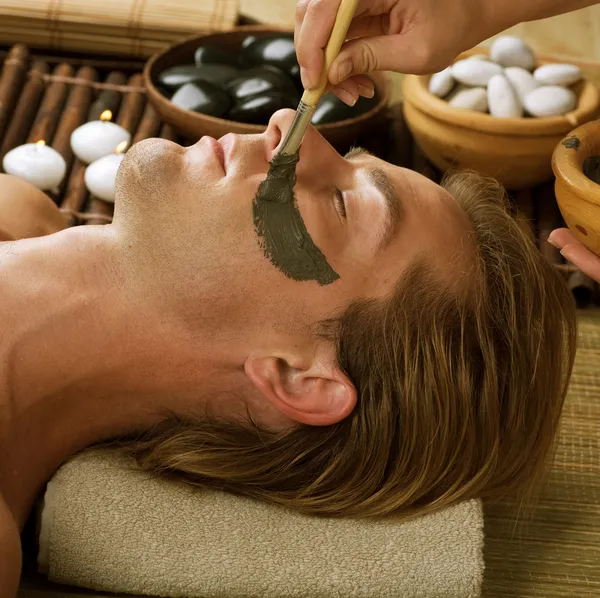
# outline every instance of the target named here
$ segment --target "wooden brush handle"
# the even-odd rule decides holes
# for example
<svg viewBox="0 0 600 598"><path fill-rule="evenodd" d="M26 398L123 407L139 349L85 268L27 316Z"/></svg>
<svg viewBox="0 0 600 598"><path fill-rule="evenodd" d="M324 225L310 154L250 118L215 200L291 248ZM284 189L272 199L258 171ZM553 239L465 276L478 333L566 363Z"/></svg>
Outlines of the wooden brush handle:
<svg viewBox="0 0 600 598"><path fill-rule="evenodd" d="M324 67L318 84L315 89L305 91L302 98L302 102L309 106L316 107L325 92L328 82L328 76L331 65L337 57L346 38L348 30L353 19L359 2L359 0L341 0L341 2L334 25L330 38L325 49L325 56Z"/></svg>

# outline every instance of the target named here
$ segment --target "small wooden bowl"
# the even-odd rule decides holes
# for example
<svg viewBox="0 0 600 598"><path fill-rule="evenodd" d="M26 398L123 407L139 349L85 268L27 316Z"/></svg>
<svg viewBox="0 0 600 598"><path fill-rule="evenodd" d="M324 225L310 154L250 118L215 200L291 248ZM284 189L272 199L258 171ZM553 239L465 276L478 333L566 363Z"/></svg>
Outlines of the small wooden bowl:
<svg viewBox="0 0 600 598"><path fill-rule="evenodd" d="M583 172L583 164L588 157L600 155L600 119L588 123L574 130L557 146L553 155L552 166L556 177L555 190L558 205L565 221L571 231L585 246L596 254L600 255L600 185L589 179Z"/></svg>
<svg viewBox="0 0 600 598"><path fill-rule="evenodd" d="M430 76L411 76L404 77L403 87L405 119L414 137L428 159L443 171L451 168L472 169L494 177L509 189L520 189L529 188L552 178L551 158L555 147L568 132L595 117L600 109L600 94L597 87L589 81L582 81L573 88L579 97L577 109L563 116L543 118L521 118L502 119L473 111L457 109L428 91ZM460 59L483 51L479 48L463 54ZM539 61L543 64L549 61Z"/></svg>
<svg viewBox="0 0 600 598"><path fill-rule="evenodd" d="M279 33L285 33L290 31L270 26L242 26L230 31L198 36L170 48L152 57L144 68L144 81L149 100L164 122L172 125L180 134L189 139L198 139L206 134L217 139L230 132L238 134L252 134L263 133L267 126L247 124L210 116L185 110L174 105L169 99L162 95L155 85L159 74L166 69L172 66L194 62L194 52L200 45L213 44L234 51L239 49L243 40L249 35L264 37ZM374 82L378 101L371 110L356 117L333 123L316 126L317 130L334 146L343 147L352 143L360 133L370 129L375 119L387 105L390 91L388 78L380 73L372 76Z"/></svg>

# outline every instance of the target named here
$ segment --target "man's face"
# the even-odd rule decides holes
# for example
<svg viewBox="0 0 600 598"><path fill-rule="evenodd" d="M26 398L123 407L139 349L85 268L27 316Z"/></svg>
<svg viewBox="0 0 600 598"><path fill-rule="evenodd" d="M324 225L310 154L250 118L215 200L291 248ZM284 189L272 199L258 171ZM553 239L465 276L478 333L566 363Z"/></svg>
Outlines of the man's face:
<svg viewBox="0 0 600 598"><path fill-rule="evenodd" d="M462 250L470 229L467 219L452 197L428 179L408 170L395 167L365 153L353 152L343 158L311 127L302 145L294 190L300 214L309 234L339 278L330 284L290 279L265 256L254 225L252 205L260 183L266 178L270 162L293 119L292 110L275 113L264 135L240 136L229 134L217 141L206 136L189 149L163 140L148 140L131 148L118 175L115 226L127 236L131 259L138 261L138 271L146 273L148 285L179 296L190 305L241 325L251 323L274 326L310 326L341 311L356 299L385 296L417 254L427 253L432 264L450 276L454 255ZM197 296L210 297L209 304L199 305L193 301Z"/></svg>

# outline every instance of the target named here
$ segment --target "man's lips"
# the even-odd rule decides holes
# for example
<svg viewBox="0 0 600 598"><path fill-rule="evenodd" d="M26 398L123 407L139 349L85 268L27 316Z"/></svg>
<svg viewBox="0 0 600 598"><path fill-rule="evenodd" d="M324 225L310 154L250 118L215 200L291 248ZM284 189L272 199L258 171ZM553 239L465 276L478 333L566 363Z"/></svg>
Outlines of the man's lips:
<svg viewBox="0 0 600 598"><path fill-rule="evenodd" d="M223 148L219 142L213 138L208 136L203 137L203 139L207 143L208 143L212 152L223 169L226 174L226 166L225 153Z"/></svg>
<svg viewBox="0 0 600 598"><path fill-rule="evenodd" d="M223 153L224 169L227 174L228 170L232 160L232 154L235 142L235 134L229 133L224 136L220 138L218 142L221 148Z"/></svg>

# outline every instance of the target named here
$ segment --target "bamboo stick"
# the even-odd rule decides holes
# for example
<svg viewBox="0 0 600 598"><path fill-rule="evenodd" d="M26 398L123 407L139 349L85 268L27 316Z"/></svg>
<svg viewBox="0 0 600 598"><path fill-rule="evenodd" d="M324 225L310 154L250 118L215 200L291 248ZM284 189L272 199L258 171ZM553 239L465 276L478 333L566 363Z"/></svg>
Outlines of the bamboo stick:
<svg viewBox="0 0 600 598"><path fill-rule="evenodd" d="M148 103L145 108L143 116L137 131L133 139L133 144L137 143L142 140L155 137L158 135L161 128L161 124L158 115L152 105Z"/></svg>
<svg viewBox="0 0 600 598"><path fill-rule="evenodd" d="M560 214L555 196L553 183L548 183L534 189L534 197L535 207L538 224L538 240L540 251L549 262L555 266L563 262L559 249L547 242L547 239L551 232L559 226L560 220Z"/></svg>
<svg viewBox="0 0 600 598"><path fill-rule="evenodd" d="M88 116L88 121L99 120L100 116L104 111L109 110L114 114L118 112L122 99L122 95L120 92L112 90L105 90L99 94L97 99L91 107ZM116 85L124 85L126 82L126 77L122 72L116 71L109 74L105 82Z"/></svg>
<svg viewBox="0 0 600 598"><path fill-rule="evenodd" d="M139 60L114 59L112 60L100 57L96 58L83 57L79 56L70 56L66 51L63 55L53 54L47 54L43 52L36 52L36 58L52 65L64 62L72 62L80 66L89 66L96 69L108 71L121 70L136 72L140 72L144 69L145 61ZM0 51L0 59L4 58L8 55L8 51Z"/></svg>
<svg viewBox="0 0 600 598"><path fill-rule="evenodd" d="M88 193L85 183L85 173L86 165L75 159L69 179L64 197L61 203L61 208L66 214L69 226L74 226L77 222L79 213L81 213L88 197ZM98 120L101 113L106 110L116 113L119 108L121 100L121 94L115 91L109 90L103 90L92 105L88 113L88 120ZM125 74L115 71L108 75L106 82L119 85L124 84L126 80Z"/></svg>
<svg viewBox="0 0 600 598"><path fill-rule="evenodd" d="M86 211L87 219L86 224L93 225L97 225L106 224L112 221L114 210L114 205L90 195L90 200Z"/></svg>
<svg viewBox="0 0 600 598"><path fill-rule="evenodd" d="M145 95L140 92L129 92L123 101L116 122L131 133L134 138L140 122L146 101ZM114 210L114 204L106 202L91 195L86 212L90 214L88 224L106 224L106 217L112 217ZM142 74L136 74L131 77L128 82L129 86L136 87L141 86L143 79ZM91 217L97 214L100 218Z"/></svg>
<svg viewBox="0 0 600 598"><path fill-rule="evenodd" d="M93 97L93 89L87 86L72 86L64 111L63 110L52 146L52 147L63 156L67 164L67 176L62 186L63 191L65 187L74 161L74 157L70 143L72 134L78 127L85 123L91 101ZM76 76L87 81L95 81L98 75L95 69L86 66L79 69Z"/></svg>
<svg viewBox="0 0 600 598"><path fill-rule="evenodd" d="M139 124L144 108L146 101L145 94L140 92L131 92L126 95L116 123L130 132L133 136ZM143 76L140 74L135 74L128 80L127 85L134 87L141 87L143 84Z"/></svg>
<svg viewBox="0 0 600 598"><path fill-rule="evenodd" d="M71 172L70 176L66 185L66 189L60 206L67 219L67 226L74 226L77 222L77 218L74 214L80 212L86 200L88 194L84 179L86 166L80 160L75 160Z"/></svg>
<svg viewBox="0 0 600 598"><path fill-rule="evenodd" d="M39 106L45 87L42 76L49 72L49 66L43 61L36 60L33 64L31 71L29 73L29 80L26 82L0 149L0 164L6 153L12 149L25 143L30 128Z"/></svg>
<svg viewBox="0 0 600 598"><path fill-rule="evenodd" d="M159 137L178 143L181 141L178 134L172 126L168 124L163 124L160 130Z"/></svg>
<svg viewBox="0 0 600 598"><path fill-rule="evenodd" d="M69 90L67 84L60 82L52 82L47 88L36 118L28 138L28 143L35 143L43 139L50 146ZM71 76L74 70L72 66L63 62L55 68L53 73L58 76Z"/></svg>
<svg viewBox="0 0 600 598"><path fill-rule="evenodd" d="M7 58L5 61L0 80L0 138L2 138L13 113L17 100L20 95L25 81L27 66L29 58L29 50L24 44L17 44L11 49Z"/></svg>

